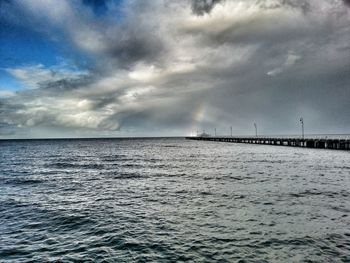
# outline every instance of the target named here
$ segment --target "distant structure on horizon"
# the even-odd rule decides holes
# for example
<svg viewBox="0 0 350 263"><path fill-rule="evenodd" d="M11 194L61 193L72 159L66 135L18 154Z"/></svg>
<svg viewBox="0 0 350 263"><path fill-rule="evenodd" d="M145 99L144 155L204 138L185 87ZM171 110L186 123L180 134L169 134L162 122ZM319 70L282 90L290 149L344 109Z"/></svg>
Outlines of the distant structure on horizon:
<svg viewBox="0 0 350 263"><path fill-rule="evenodd" d="M198 137L205 137L203 138L207 137L211 137L211 135L207 133L206 134L204 130L203 133L199 134Z"/></svg>

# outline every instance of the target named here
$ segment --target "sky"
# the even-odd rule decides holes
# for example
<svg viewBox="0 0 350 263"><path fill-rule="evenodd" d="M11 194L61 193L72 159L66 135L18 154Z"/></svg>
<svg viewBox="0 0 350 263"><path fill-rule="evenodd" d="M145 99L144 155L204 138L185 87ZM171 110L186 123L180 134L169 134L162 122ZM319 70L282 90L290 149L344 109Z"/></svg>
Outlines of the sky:
<svg viewBox="0 0 350 263"><path fill-rule="evenodd" d="M299 119L303 116L306 134L350 134L350 0L151 0L0 0L0 138L119 137L162 136L182 136L204 131L213 134L215 127L218 135L228 135L231 127L234 135L249 135L255 133L253 123L257 124L259 134L271 135L284 134L299 134L301 130Z"/></svg>

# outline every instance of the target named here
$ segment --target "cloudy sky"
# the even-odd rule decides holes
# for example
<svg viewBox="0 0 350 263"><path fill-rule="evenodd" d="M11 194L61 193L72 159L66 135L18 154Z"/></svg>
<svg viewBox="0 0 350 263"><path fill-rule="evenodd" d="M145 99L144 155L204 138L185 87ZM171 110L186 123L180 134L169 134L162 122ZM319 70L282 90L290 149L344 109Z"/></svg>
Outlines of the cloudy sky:
<svg viewBox="0 0 350 263"><path fill-rule="evenodd" d="M0 0L0 138L71 137L146 136L188 135L198 130L212 133L216 126L218 134L229 134L231 125L235 134L254 134L254 121L258 124L259 134L298 134L300 130L299 117L304 116L306 133L350 133L350 0L342 0L129 0Z"/></svg>

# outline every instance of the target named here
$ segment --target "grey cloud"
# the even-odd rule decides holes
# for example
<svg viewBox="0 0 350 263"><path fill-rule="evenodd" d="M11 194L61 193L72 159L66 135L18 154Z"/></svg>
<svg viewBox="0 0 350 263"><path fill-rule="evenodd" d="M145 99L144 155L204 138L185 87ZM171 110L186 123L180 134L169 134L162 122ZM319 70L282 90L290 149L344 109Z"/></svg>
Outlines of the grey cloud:
<svg viewBox="0 0 350 263"><path fill-rule="evenodd" d="M210 13L210 12L216 4L217 4L223 1L224 0L192 0L192 12L198 15L203 15L206 13Z"/></svg>
<svg viewBox="0 0 350 263"><path fill-rule="evenodd" d="M157 58L161 53L164 48L163 44L160 38L151 33L151 31L128 32L126 31L130 29L126 29L125 32L121 31L118 36L113 38L105 53L108 59L115 58L117 63L121 67L128 67L134 63L142 60L147 61L151 61Z"/></svg>
<svg viewBox="0 0 350 263"><path fill-rule="evenodd" d="M150 62L154 62L159 59L165 51L166 47L162 37L158 31L159 23L162 21L157 21L157 17L152 16L157 7L156 3L146 4L140 1L134 1L124 7L125 13L124 21L121 23L115 23L113 17L102 22L96 22L93 18L90 22L98 25L95 30L87 32L88 38L93 37L94 33L101 43L97 43L97 50L95 54L103 63L102 67L105 68L108 63L111 67L118 67L126 69L131 67L136 63L140 61ZM80 29L78 28L72 32L73 35ZM81 40L78 40L77 45L82 45ZM104 47L99 50L99 45ZM114 14L109 15L114 17ZM84 43L87 45L90 43Z"/></svg>
<svg viewBox="0 0 350 263"><path fill-rule="evenodd" d="M306 13L310 11L311 9L310 1L308 0L286 0L272 1L260 0L256 2L258 2L260 7L262 8L269 9L273 9L280 8L284 6L291 7L289 8L299 9L303 11L303 13Z"/></svg>
<svg viewBox="0 0 350 263"><path fill-rule="evenodd" d="M325 29L323 25L315 21L315 17L310 16L304 13L311 10L311 6L309 2L303 1L294 2L286 0L278 1L250 1L240 2L241 9L232 10L232 16L228 12L224 13L218 13L212 18L207 18L202 22L198 22L194 24L185 24L182 29L191 35L196 34L209 44L215 45L220 44L225 44L229 42L248 44L254 42L259 45L260 42L271 44L282 41L292 41L300 37L317 37L321 32L327 29L332 30L328 27ZM226 1L226 10L230 10L233 6L234 1ZM254 11L245 12L250 9Z"/></svg>

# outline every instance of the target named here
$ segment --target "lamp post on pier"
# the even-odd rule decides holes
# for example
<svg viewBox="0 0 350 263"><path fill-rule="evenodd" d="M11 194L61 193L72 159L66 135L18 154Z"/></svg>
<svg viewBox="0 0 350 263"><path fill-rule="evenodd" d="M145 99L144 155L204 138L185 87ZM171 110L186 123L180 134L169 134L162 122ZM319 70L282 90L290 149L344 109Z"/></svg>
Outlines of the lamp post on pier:
<svg viewBox="0 0 350 263"><path fill-rule="evenodd" d="M258 137L257 126L256 122L255 124L254 122L255 132L255 137Z"/></svg>
<svg viewBox="0 0 350 263"><path fill-rule="evenodd" d="M232 125L230 128L230 134L232 138Z"/></svg>
<svg viewBox="0 0 350 263"><path fill-rule="evenodd" d="M302 128L302 138L304 141L304 120L302 116L300 119L300 121Z"/></svg>

